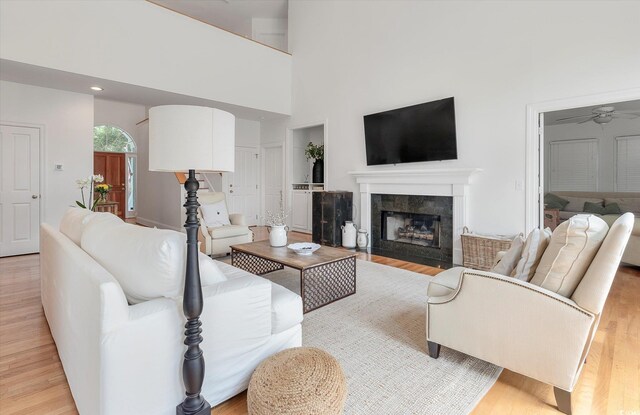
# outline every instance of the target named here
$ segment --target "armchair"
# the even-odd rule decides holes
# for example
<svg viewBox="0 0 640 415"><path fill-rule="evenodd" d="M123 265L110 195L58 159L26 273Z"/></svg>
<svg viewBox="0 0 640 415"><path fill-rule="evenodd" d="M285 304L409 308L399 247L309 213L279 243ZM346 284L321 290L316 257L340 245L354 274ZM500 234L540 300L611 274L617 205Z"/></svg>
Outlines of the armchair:
<svg viewBox="0 0 640 415"><path fill-rule="evenodd" d="M253 241L253 233L247 225L243 214L229 214L229 225L214 227L207 227L202 211L202 206L209 204L213 204L222 201L226 204L226 196L224 192L203 192L198 195L199 202L201 206L198 210L198 216L200 223L200 227L198 237L201 247L201 251L210 256L217 256L227 254L231 252L230 246L236 244L241 244Z"/></svg>
<svg viewBox="0 0 640 415"><path fill-rule="evenodd" d="M554 386L554 391L559 411L571 414L571 393L576 385L598 325L603 308L633 226L634 216L628 213L619 218L611 227L595 256L572 295L568 298L531 283L494 273L458 267L445 271L434 278L428 288L426 330L429 356L437 359L442 345L451 348Z"/></svg>

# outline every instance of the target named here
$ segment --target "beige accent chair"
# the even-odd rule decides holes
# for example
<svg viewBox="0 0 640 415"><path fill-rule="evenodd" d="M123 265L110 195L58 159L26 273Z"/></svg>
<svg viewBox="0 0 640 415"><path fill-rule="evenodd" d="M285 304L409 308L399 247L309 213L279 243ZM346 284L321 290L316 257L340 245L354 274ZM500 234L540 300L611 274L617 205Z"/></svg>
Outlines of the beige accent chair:
<svg viewBox="0 0 640 415"><path fill-rule="evenodd" d="M559 411L571 414L571 395L587 357L594 336L613 280L634 224L634 214L626 213L613 223L595 256L569 299L531 283L498 274L459 267L442 272L433 279L428 288L426 330L429 356L438 358L440 344L554 386L554 391Z"/></svg>
<svg viewBox="0 0 640 415"><path fill-rule="evenodd" d="M208 228L204 222L201 209L199 207L198 212L198 218L200 222L200 230L198 237L200 244L200 250L207 255L212 256L219 256L231 253L231 245L253 242L253 233L247 225L243 214L229 214L230 225ZM226 196L224 192L206 192L197 194L200 205L213 204L222 201L226 201Z"/></svg>

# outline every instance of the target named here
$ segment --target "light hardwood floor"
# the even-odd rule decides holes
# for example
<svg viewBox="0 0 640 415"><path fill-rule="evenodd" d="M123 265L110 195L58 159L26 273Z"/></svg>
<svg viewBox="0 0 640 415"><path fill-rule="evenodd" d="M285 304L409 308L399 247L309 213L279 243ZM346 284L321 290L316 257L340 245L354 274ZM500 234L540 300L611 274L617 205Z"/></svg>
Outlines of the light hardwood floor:
<svg viewBox="0 0 640 415"><path fill-rule="evenodd" d="M77 414L40 302L39 255L0 258L0 414ZM574 394L574 414L640 415L640 272L639 268L621 267L615 280L586 365ZM472 414L557 414L552 387L505 370L495 385L478 405ZM438 274L439 269L413 263L360 253L361 259L431 275ZM242 393L213 409L212 415L246 415L246 394ZM266 239L265 229L256 229L256 239ZM306 235L298 234L293 237L299 240L309 239Z"/></svg>

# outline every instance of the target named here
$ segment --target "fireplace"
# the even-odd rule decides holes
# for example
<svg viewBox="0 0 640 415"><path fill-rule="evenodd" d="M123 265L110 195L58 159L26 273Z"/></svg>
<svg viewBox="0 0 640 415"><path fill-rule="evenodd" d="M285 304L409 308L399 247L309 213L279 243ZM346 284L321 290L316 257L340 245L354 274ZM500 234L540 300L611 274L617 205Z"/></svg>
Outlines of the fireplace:
<svg viewBox="0 0 640 415"><path fill-rule="evenodd" d="M451 267L453 260L453 198L444 196L398 195L392 194L371 194L371 252L379 255L446 268Z"/></svg>
<svg viewBox="0 0 640 415"><path fill-rule="evenodd" d="M438 215L411 213L404 212L382 211L382 234L381 236L383 240L439 248L440 246L440 227L441 217Z"/></svg>

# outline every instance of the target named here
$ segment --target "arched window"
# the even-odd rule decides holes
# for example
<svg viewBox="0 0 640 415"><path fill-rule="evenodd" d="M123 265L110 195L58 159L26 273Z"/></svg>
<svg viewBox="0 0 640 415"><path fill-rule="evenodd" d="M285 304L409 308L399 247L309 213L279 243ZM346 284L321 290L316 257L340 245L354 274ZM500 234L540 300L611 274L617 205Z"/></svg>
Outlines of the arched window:
<svg viewBox="0 0 640 415"><path fill-rule="evenodd" d="M136 146L134 141L128 133L118 127L107 125L102 125L94 127L94 151L131 153L136 152Z"/></svg>

